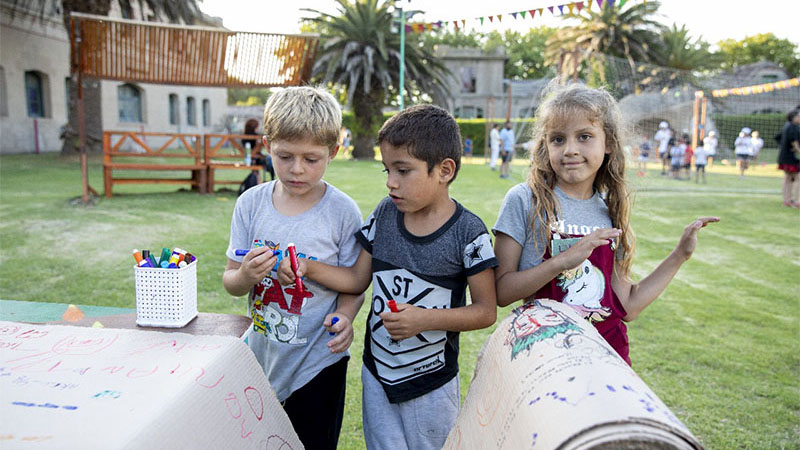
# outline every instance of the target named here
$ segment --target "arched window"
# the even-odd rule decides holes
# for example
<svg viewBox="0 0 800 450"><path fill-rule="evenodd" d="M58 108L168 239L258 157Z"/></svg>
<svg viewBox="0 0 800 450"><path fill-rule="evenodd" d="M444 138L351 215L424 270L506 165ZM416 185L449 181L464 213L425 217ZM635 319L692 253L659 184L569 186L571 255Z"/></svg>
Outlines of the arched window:
<svg viewBox="0 0 800 450"><path fill-rule="evenodd" d="M28 117L45 117L44 86L43 80L41 74L35 71L27 71L25 74L25 86L27 109Z"/></svg>
<svg viewBox="0 0 800 450"><path fill-rule="evenodd" d="M179 107L178 98L177 94L169 94L169 123L172 125L179 125Z"/></svg>
<svg viewBox="0 0 800 450"><path fill-rule="evenodd" d="M119 122L143 122L142 117L142 94L140 89L134 85L128 83L118 86L118 102Z"/></svg>
<svg viewBox="0 0 800 450"><path fill-rule="evenodd" d="M210 102L208 99L204 99L202 103L202 123L204 127L206 127L210 125L211 116L210 109Z"/></svg>
<svg viewBox="0 0 800 450"><path fill-rule="evenodd" d="M196 116L196 103L194 97L187 97L187 104L186 102L187 110L187 125L197 125Z"/></svg>

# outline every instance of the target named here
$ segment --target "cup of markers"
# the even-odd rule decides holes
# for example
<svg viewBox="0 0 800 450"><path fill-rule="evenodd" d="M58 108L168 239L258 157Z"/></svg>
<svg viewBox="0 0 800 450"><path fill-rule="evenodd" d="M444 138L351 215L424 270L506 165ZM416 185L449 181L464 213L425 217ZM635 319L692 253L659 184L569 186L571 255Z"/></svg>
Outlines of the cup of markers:
<svg viewBox="0 0 800 450"><path fill-rule="evenodd" d="M136 297L137 325L144 326L179 328L189 323L197 314L197 257L189 252L179 248L170 249L165 247L157 259L150 251L134 249L132 253L136 262L134 269Z"/></svg>

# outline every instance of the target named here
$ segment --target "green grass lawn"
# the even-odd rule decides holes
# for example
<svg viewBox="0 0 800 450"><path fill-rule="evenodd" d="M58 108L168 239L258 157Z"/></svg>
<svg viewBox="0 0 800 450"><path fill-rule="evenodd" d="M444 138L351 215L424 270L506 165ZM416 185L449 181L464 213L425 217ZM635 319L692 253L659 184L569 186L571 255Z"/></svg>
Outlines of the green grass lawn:
<svg viewBox="0 0 800 450"><path fill-rule="evenodd" d="M660 298L634 322L629 324L633 368L708 448L800 448L800 211L781 206L781 176L774 164L758 165L742 180L733 166L719 162L709 171L707 184L665 179L652 162L645 176L629 175L636 194L632 222L638 238L633 273L637 280L647 274L671 251L685 225L700 215L718 215L723 221L701 231L698 249ZM49 155L0 156L0 298L5 299L135 308L132 248L182 247L198 256L198 304L200 311L245 314L247 301L227 295L221 283L235 193L227 190L204 196L168 185L115 185L115 196L85 208L70 201L81 194L81 181L78 160ZM514 184L525 180L526 168L523 162L513 167L511 180L502 180L476 157L475 164L465 164L451 189L453 197L480 216L489 228L494 224L504 193ZM325 178L354 198L365 216L386 193L380 162L336 161L331 164ZM366 307L361 309L349 372L347 402L340 449L364 449L361 430L360 363ZM463 395L467 392L478 351L493 328L462 334L461 375ZM90 160L90 183L99 190L103 184L99 158ZM218 178L244 179L241 170L218 174ZM511 308L503 308L497 315L504 318Z"/></svg>

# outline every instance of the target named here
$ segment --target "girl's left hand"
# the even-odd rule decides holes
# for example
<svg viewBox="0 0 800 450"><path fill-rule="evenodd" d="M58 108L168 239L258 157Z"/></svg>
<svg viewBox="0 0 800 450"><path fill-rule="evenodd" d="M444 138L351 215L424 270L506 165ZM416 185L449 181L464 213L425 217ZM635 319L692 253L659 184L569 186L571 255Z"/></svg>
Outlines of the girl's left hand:
<svg viewBox="0 0 800 450"><path fill-rule="evenodd" d="M329 332L337 333L328 341L327 345L331 353L340 353L346 351L353 341L354 333L351 321L345 314L328 314L323 322L323 326ZM338 319L336 323L332 324L333 317L337 317Z"/></svg>
<svg viewBox="0 0 800 450"><path fill-rule="evenodd" d="M379 315L387 331L393 339L397 341L414 336L424 330L418 325L423 323L424 317L423 309L404 303L397 303L398 313L387 311Z"/></svg>
<svg viewBox="0 0 800 450"><path fill-rule="evenodd" d="M689 259L695 250L697 243L697 235L699 230L707 225L707 224L720 221L720 217L702 217L686 226L677 246L676 245L675 253L679 255L684 261Z"/></svg>

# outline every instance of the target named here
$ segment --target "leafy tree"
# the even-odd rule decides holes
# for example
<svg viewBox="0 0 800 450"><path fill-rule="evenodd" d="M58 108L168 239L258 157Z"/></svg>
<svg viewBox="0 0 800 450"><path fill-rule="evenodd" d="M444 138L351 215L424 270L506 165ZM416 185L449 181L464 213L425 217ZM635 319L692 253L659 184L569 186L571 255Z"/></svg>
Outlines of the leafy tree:
<svg viewBox="0 0 800 450"><path fill-rule="evenodd" d="M484 36L482 33L473 31L468 32L454 31L456 32L445 31L443 32L423 33L420 39L420 43L428 48L432 48L436 45L446 45L452 47L481 48L483 44Z"/></svg>
<svg viewBox="0 0 800 450"><path fill-rule="evenodd" d="M400 52L400 35L390 32L393 18L389 9L390 1L360 0L354 3L347 0L337 0L340 15L336 16L308 9L317 16L310 19L325 38L321 44L314 67L314 76L319 82L336 84L346 91L347 103L351 104L355 116L353 157L359 159L370 159L374 157L375 136L383 118L382 109L387 103L387 96L397 93L399 82ZM435 59L428 49L419 45L413 34L407 34L405 49L405 73L407 88L403 95L417 91L426 93L436 98L443 98L447 93L445 78L450 73L442 63Z"/></svg>
<svg viewBox="0 0 800 450"><path fill-rule="evenodd" d="M773 33L763 33L748 37L738 41L731 39L724 40L718 43L719 51L717 52L721 59L723 69L727 69L766 60L774 62L781 66L791 76L795 77L800 75L800 52L797 45L786 39L777 38Z"/></svg>
<svg viewBox="0 0 800 450"><path fill-rule="evenodd" d="M486 42L483 47L485 51L491 51L498 46L505 46L508 56L504 69L504 77L514 79L536 79L555 76L555 68L546 61L545 54L547 40L557 32L556 28L542 26L537 28L532 28L525 34L515 31L507 30L502 34L496 31L489 33L486 38Z"/></svg>
<svg viewBox="0 0 800 450"><path fill-rule="evenodd" d="M265 105L270 95L270 88L227 88L227 103L230 105Z"/></svg>
<svg viewBox="0 0 800 450"><path fill-rule="evenodd" d="M574 16L564 15L565 19L578 17L579 23L556 32L547 40L546 58L548 63L558 65L561 74L576 76L582 65L592 59L600 58L605 54L623 58L633 67L634 61L647 62L656 60L657 52L658 33L663 30L663 26L652 18L656 13L660 5L657 0L640 3L627 3L628 7L619 7L620 1L613 5L606 2L599 12L590 10L585 14Z"/></svg>
<svg viewBox="0 0 800 450"><path fill-rule="evenodd" d="M674 22L671 27L663 32L661 36L662 45L658 47L658 61L661 66L682 70L699 70L710 69L717 66L716 62L709 49L709 44L700 38L693 40L689 33L689 31L684 24L679 28Z"/></svg>

